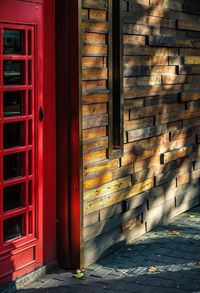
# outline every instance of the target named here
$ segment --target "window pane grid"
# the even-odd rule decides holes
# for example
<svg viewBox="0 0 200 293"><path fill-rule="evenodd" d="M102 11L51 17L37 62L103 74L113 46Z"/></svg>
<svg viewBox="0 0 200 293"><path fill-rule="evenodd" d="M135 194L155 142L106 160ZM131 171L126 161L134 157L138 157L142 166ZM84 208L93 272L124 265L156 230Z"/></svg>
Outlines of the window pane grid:
<svg viewBox="0 0 200 293"><path fill-rule="evenodd" d="M32 81L34 81L33 54L33 29L28 26L17 26L13 28L9 25L4 25L0 24L0 133L1 137L0 148L0 251L11 242L29 235L34 235L35 223L35 214L33 190L34 174L34 130L33 86Z"/></svg>

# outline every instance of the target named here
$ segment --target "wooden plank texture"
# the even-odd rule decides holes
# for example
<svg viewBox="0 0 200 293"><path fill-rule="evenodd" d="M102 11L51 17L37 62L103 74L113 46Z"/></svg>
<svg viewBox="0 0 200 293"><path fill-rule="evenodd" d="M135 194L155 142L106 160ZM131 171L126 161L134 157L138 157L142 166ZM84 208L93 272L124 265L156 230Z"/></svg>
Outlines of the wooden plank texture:
<svg viewBox="0 0 200 293"><path fill-rule="evenodd" d="M111 132L110 124L113 119L108 107L113 94L111 89L113 68L109 68L113 43L113 27L111 6L119 0L82 0L82 16L81 81L82 97L80 103L82 115L82 140L83 176L82 181L85 228L84 232L85 242L85 258L89 264L110 249L111 245L132 239L154 227L161 222L174 216L199 202L200 150L200 7L200 0L123 0L123 16L121 22L123 49L123 73L123 118L124 152L121 157L109 160L108 153L110 137L115 128L114 124ZM114 13L115 21L118 13ZM113 95L113 103L117 102Z"/></svg>

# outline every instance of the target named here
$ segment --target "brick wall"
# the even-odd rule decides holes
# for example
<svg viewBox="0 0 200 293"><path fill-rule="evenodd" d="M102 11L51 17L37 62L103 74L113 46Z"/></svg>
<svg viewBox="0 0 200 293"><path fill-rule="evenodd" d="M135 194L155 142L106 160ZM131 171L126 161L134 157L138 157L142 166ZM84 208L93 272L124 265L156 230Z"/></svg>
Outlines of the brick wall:
<svg viewBox="0 0 200 293"><path fill-rule="evenodd" d="M167 221L176 215L194 206L199 204L199 177L200 171L199 148L200 110L200 2L195 0L124 0L123 35L124 66L123 79L124 103L124 156L118 159L109 160L107 156L108 142L108 102L109 98L108 77L108 0L93 1L89 0L82 0L82 28L83 32L82 63L82 101L83 123L83 176L85 261L86 265L109 252L115 247L133 239L148 231L163 221Z"/></svg>

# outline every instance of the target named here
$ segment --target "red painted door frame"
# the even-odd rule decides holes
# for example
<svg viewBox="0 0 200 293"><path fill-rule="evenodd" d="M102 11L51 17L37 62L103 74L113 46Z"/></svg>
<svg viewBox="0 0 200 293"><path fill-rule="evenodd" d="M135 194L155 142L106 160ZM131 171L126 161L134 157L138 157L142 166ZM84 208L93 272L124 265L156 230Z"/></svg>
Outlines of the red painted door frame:
<svg viewBox="0 0 200 293"><path fill-rule="evenodd" d="M48 263L56 259L56 213L55 209L56 203L56 148L55 97L55 27L55 14L54 0L38 0L34 1L30 0L1 0L0 5L0 22L9 24L28 25L34 27L34 38L37 45L35 48L35 89L37 98L37 102L35 106L35 115L36 127L35 131L36 147L36 187L37 185L35 206L36 212L36 227L35 236L31 241L27 242L20 239L13 242L1 257L1 264L8 265L8 271L5 270L5 277L1 278L3 283L20 276L48 262ZM40 122L40 108L44 108L44 120ZM21 260L27 255L27 264L23 266ZM23 254L24 251L28 253Z"/></svg>
<svg viewBox="0 0 200 293"><path fill-rule="evenodd" d="M81 14L82 0L61 0L56 2L56 48L57 68L56 73L57 77L56 81L57 87L57 249L58 262L61 266L67 268L79 268L83 267L83 216L82 211L83 207L82 196L82 186L81 182L82 174L82 158L81 154L82 150L81 127L81 64L80 60L81 36L80 24L81 26Z"/></svg>

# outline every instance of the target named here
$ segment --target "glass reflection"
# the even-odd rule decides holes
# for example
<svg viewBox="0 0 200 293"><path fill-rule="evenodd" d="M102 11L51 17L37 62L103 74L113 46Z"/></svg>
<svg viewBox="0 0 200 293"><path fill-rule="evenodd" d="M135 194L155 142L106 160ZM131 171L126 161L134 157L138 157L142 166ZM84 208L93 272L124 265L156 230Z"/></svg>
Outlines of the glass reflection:
<svg viewBox="0 0 200 293"><path fill-rule="evenodd" d="M23 215L19 215L19 216L14 217L10 219L4 221L3 226L3 238L4 242L15 238L20 237L23 235L24 225L24 217Z"/></svg>
<svg viewBox="0 0 200 293"><path fill-rule="evenodd" d="M11 179L12 178L19 177L24 175L24 154L22 153L17 153L19 154L15 154L9 155L4 157L3 163L4 179L5 180Z"/></svg>
<svg viewBox="0 0 200 293"><path fill-rule="evenodd" d="M3 53L6 54L22 54L24 53L23 46L24 32L17 30L5 29L3 33Z"/></svg>
<svg viewBox="0 0 200 293"><path fill-rule="evenodd" d="M24 144L24 124L19 122L20 123L13 123L5 124L3 128L4 130L4 149L9 148L20 146L23 146Z"/></svg>
<svg viewBox="0 0 200 293"><path fill-rule="evenodd" d="M8 60L10 61L4 61L4 72L3 70L4 78L4 85L15 85L24 84L25 80L24 79L24 68L25 62L23 61L12 61Z"/></svg>
<svg viewBox="0 0 200 293"><path fill-rule="evenodd" d="M24 184L18 184L18 185L6 187L3 191L3 212L24 206Z"/></svg>
<svg viewBox="0 0 200 293"><path fill-rule="evenodd" d="M12 116L23 115L23 93L21 92L5 92L4 95L4 106L3 104L4 117Z"/></svg>

